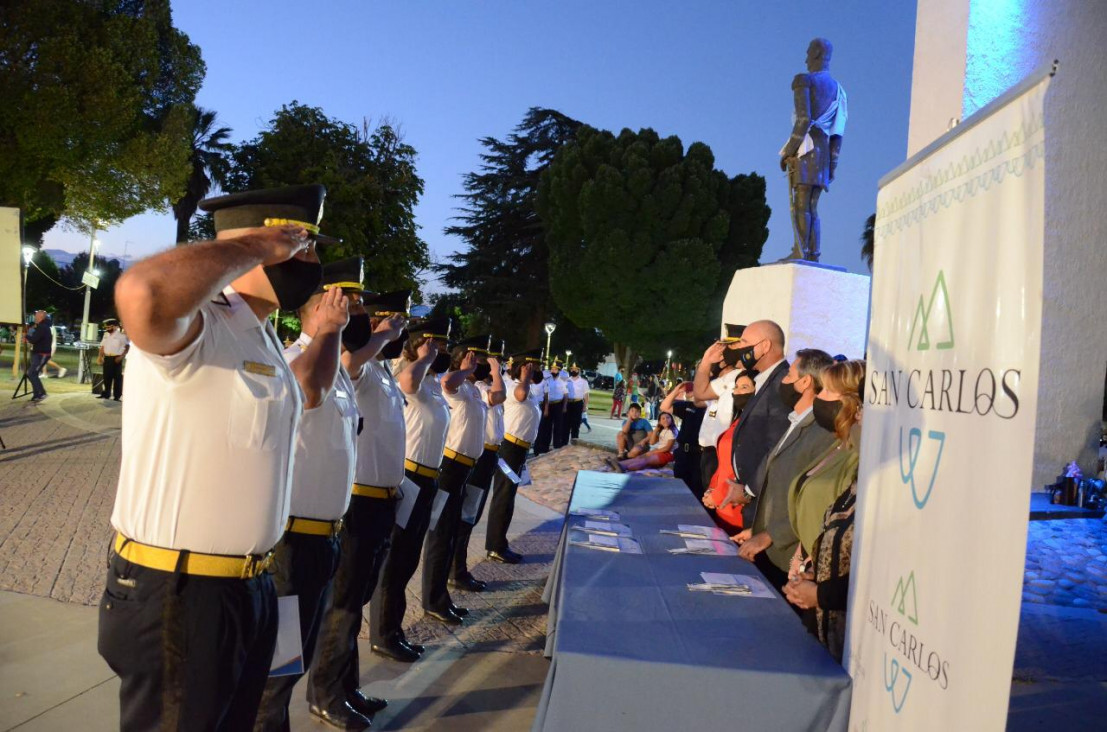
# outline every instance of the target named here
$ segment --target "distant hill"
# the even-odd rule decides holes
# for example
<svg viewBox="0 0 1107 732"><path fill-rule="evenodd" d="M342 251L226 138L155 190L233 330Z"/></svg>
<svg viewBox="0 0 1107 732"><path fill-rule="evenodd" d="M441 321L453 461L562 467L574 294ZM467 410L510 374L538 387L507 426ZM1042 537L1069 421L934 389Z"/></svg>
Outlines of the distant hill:
<svg viewBox="0 0 1107 732"><path fill-rule="evenodd" d="M64 267L72 263L77 254L69 251L58 249L45 249L44 252L50 255L59 268ZM99 253L96 258L107 260L114 259L119 261L123 269L125 269L134 262L134 258L129 256L125 258L120 255L109 253Z"/></svg>

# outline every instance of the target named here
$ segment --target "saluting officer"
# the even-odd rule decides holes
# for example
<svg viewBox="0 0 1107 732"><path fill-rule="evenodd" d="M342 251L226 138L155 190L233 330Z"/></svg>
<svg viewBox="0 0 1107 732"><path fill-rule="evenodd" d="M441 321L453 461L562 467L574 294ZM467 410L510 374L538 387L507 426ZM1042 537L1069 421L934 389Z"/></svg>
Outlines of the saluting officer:
<svg viewBox="0 0 1107 732"><path fill-rule="evenodd" d="M390 362L399 356L407 334L404 328L410 307L410 290L384 293L362 293L351 306L350 320L343 332L342 366L350 373L363 426L357 437L357 455L350 501L340 536L341 552L329 604L325 612L308 681L308 702L316 715L354 728L359 720L350 713L350 709L366 718L383 709L388 702L361 693L357 638L362 625L363 609L370 602L386 557L395 521L395 501L404 475L405 427L403 395L391 371Z"/></svg>
<svg viewBox="0 0 1107 732"><path fill-rule="evenodd" d="M463 513L459 526L451 563L450 586L473 592L480 592L486 589L486 583L474 577L468 569L467 558L468 546L472 531L481 518L497 466L500 445L504 437L504 404L506 393L500 360L506 351L504 342L493 339L487 363L478 366L472 378L487 407L484 429L484 447L470 475L465 488L464 502L469 503L471 490L478 493L472 500L476 502L476 509L471 516Z"/></svg>
<svg viewBox="0 0 1107 732"><path fill-rule="evenodd" d="M570 378L568 382L569 394L565 421L567 436L575 441L579 438L580 427L585 417L590 390L588 383L580 374L580 367L574 362L569 368Z"/></svg>
<svg viewBox="0 0 1107 732"><path fill-rule="evenodd" d="M458 341L451 350L450 368L440 379L442 390L451 413L437 487L448 496L435 526L426 534L422 575L422 599L425 613L432 618L451 625L459 625L470 610L454 604L447 587L450 564L456 540L465 488L468 478L483 450L487 404L473 381L476 369L482 366L487 370L491 336L486 334Z"/></svg>
<svg viewBox="0 0 1107 732"><path fill-rule="evenodd" d="M417 661L419 649L405 642L402 625L406 608L406 587L416 570L438 488L438 476L450 420L450 412L438 378L449 369L450 357L447 350L451 324L447 317L425 321L414 327L403 349L402 358L394 364L393 371L406 398L405 417L406 427L405 476L410 482L406 489L418 491L412 508L402 527L398 522L392 531L391 550L382 570L376 597L370 607L371 647L374 652L405 662Z"/></svg>
<svg viewBox="0 0 1107 732"><path fill-rule="evenodd" d="M543 386L540 349L512 355L511 382L507 384L507 396L504 406L505 434L498 455L518 476L525 464L527 452L537 435L541 416L540 402L542 393L531 388ZM500 471L495 475L486 538L487 556L496 561L513 564L522 562L522 555L509 549L507 535L513 514L517 484Z"/></svg>
<svg viewBox="0 0 1107 732"><path fill-rule="evenodd" d="M361 291L362 257L354 257L324 265L321 287L299 311L301 336L283 352L302 389L304 398L304 412L296 439L293 466L290 516L284 535L274 551L271 569L278 596L297 596L302 656L305 667L310 667L319 628L339 554L338 532L348 504L356 455L356 435L359 419L352 382L340 364L340 337L347 322L349 297ZM264 690L255 728L259 730L289 730L288 706L292 691L302 673L270 677ZM313 707L311 711L319 717L321 711Z"/></svg>
<svg viewBox="0 0 1107 732"><path fill-rule="evenodd" d="M273 581L265 569L288 520L292 451L302 407L300 389L267 317L278 308L295 310L304 304L318 286L322 271L313 248L326 190L320 185L232 194L201 202L201 209L213 212L217 240L173 248L134 265L122 275L116 288L116 306L133 344L128 361L129 400L124 403L120 477L111 521L115 531L100 614L98 650L120 679L121 729L251 729L271 663L277 630L277 599Z"/></svg>

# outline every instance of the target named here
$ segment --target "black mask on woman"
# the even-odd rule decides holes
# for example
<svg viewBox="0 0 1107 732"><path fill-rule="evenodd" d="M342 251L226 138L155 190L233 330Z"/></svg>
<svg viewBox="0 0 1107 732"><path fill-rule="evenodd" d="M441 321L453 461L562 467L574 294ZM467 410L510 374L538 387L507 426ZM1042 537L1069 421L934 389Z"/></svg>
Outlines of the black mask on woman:
<svg viewBox="0 0 1107 732"><path fill-rule="evenodd" d="M752 393L746 393L744 394L737 394L733 395L733 409L732 416L737 417L745 408L753 395Z"/></svg>
<svg viewBox="0 0 1107 732"><path fill-rule="evenodd" d="M796 390L794 382L790 383L781 381L779 389L779 394L782 400L789 410L793 410L798 402L802 397L802 393Z"/></svg>
<svg viewBox="0 0 1107 732"><path fill-rule="evenodd" d="M540 371L536 370L532 372L531 380L533 384L541 384L544 380L544 374Z"/></svg>
<svg viewBox="0 0 1107 732"><path fill-rule="evenodd" d="M491 366L487 363L481 363L476 366L473 373L474 377L477 381L482 381L488 378L491 374Z"/></svg>
<svg viewBox="0 0 1107 732"><path fill-rule="evenodd" d="M736 367L741 361L740 357L741 349L726 348L723 352L723 363L727 366L732 367Z"/></svg>
<svg viewBox="0 0 1107 732"><path fill-rule="evenodd" d="M322 279L323 269L321 263L302 260L295 257L281 263L264 267L264 271L276 295L279 308L288 311L295 311L304 305L316 291Z"/></svg>
<svg viewBox="0 0 1107 732"><path fill-rule="evenodd" d="M365 313L350 316L348 323L341 333L342 344L350 352L357 351L366 345L372 336L372 328L369 315Z"/></svg>
<svg viewBox="0 0 1107 732"><path fill-rule="evenodd" d="M842 405L841 400L836 400L830 401L816 398L813 407L813 415L816 423L821 427L833 433L835 432L835 421L841 409Z"/></svg>
<svg viewBox="0 0 1107 732"><path fill-rule="evenodd" d="M391 360L399 357L402 355L404 343L408 340L409 334L406 328L401 331L399 336L394 340L385 345L381 350L381 354L385 360Z"/></svg>
<svg viewBox="0 0 1107 732"><path fill-rule="evenodd" d="M438 353L430 366L431 371L436 374L441 374L446 372L449 368L451 361L450 353L445 352Z"/></svg>

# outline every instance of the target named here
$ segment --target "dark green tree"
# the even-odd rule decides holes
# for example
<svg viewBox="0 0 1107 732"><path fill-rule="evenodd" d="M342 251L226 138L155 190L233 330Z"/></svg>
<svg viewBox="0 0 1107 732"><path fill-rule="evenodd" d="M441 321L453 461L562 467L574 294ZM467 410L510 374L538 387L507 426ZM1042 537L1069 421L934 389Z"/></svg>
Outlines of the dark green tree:
<svg viewBox="0 0 1107 732"><path fill-rule="evenodd" d="M550 254L550 282L554 299L574 323L599 329L614 342L616 357L629 370L638 354L656 360L681 342L705 339L704 333L717 333L721 304L735 267L756 262L766 234L767 208L764 203L764 181L758 176L742 176L731 181L717 168L710 147L696 142L685 151L678 137L661 138L652 129L611 133L583 126L572 141L563 146L542 177L537 207L546 227ZM732 226L732 210L739 219Z"/></svg>
<svg viewBox="0 0 1107 732"><path fill-rule="evenodd" d="M26 312L30 313L39 308L54 313L64 310L68 304L68 292L60 286L61 278L59 268L51 256L43 250L38 250L32 259L32 265L26 273L26 287L25 291L26 305Z"/></svg>
<svg viewBox="0 0 1107 732"><path fill-rule="evenodd" d="M419 235L413 210L424 189L415 167L416 152L389 123L370 129L366 123L360 128L326 116L321 109L294 102L281 108L258 137L236 148L225 187L228 192L313 183L326 185L328 192L322 224L325 233L341 238L343 243L329 247L322 253L325 261L361 254L366 260L365 280L370 289L418 288L418 273L429 266L427 247Z"/></svg>
<svg viewBox="0 0 1107 732"><path fill-rule="evenodd" d="M123 270L119 260L96 258L94 267L99 273L99 286L91 291L89 322L99 322L108 317L116 317L114 298L115 285ZM84 292L81 288L83 274L88 270L88 252L83 252L76 255L71 263L62 268L60 272L60 282L68 288L64 307L59 307L59 313L69 322L79 322L83 314Z"/></svg>
<svg viewBox="0 0 1107 732"><path fill-rule="evenodd" d="M536 210L538 184L541 175L562 145L572 138L581 123L551 109L531 108L514 131L503 140L488 136L479 140L484 149L479 170L464 175L464 192L458 196L463 202L455 225L445 228L445 233L462 238L466 248L435 268L444 284L460 293L453 303L501 337L506 338L510 350L521 350L546 344L542 325L550 319L559 322L560 312L551 300L549 281L549 255L544 227Z"/></svg>
<svg viewBox="0 0 1107 732"><path fill-rule="evenodd" d="M875 242L875 225L876 215L875 213L867 217L861 237L862 246L861 251L861 258L866 262L868 269L872 272L874 262Z"/></svg>
<svg viewBox="0 0 1107 732"><path fill-rule="evenodd" d="M67 216L84 228L106 225L151 208L160 209L180 195L188 175L189 108L205 74L199 48L172 25L169 0L7 0L0 4L0 167L0 205L20 207L27 223Z"/></svg>
<svg viewBox="0 0 1107 732"><path fill-rule="evenodd" d="M235 147L228 142L231 131L228 127L216 127L216 112L198 107L191 109L193 122L190 149L190 171L183 195L171 205L177 226L176 242L189 241L191 222L199 202L209 194L213 183L220 186L225 185L230 153Z"/></svg>

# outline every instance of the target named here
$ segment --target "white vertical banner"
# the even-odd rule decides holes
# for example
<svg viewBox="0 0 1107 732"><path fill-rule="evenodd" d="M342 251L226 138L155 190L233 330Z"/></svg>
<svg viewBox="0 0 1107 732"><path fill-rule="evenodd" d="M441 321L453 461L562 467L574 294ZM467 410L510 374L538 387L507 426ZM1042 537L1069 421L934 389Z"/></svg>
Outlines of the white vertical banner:
<svg viewBox="0 0 1107 732"><path fill-rule="evenodd" d="M1023 84L886 178L878 193L872 306L850 602L846 666L854 680L850 728L859 731L912 730L1003 730L1006 722L1022 589L1033 458L1040 344L1044 218L1044 99L1050 76Z"/></svg>

